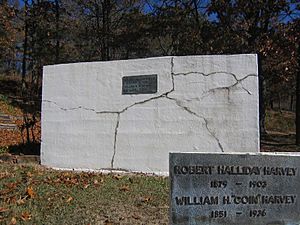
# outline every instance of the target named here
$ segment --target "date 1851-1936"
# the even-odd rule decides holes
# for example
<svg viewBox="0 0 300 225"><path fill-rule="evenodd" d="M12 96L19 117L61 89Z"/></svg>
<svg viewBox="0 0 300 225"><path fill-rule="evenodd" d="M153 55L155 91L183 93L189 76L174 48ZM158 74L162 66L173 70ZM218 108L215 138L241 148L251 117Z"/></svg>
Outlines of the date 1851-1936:
<svg viewBox="0 0 300 225"><path fill-rule="evenodd" d="M259 217L263 217L266 216L266 210L264 209L260 209L256 210L250 210L249 215L249 217L255 218ZM210 214L210 218L224 218L228 216L228 215L227 211L219 210L214 210L216 211L211 211Z"/></svg>

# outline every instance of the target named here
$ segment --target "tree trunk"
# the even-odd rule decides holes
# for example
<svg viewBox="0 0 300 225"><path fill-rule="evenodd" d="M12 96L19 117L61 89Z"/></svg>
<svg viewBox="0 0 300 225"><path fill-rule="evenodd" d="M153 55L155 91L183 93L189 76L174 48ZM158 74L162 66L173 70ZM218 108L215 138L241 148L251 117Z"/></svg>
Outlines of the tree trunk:
<svg viewBox="0 0 300 225"><path fill-rule="evenodd" d="M21 89L21 94L24 99L25 95L26 87L26 83L25 76L26 78L26 73L27 65L26 67L27 59L27 55L28 37L28 23L27 19L28 13L28 0L27 0L25 1L24 2L24 10L25 14L24 23L24 40L23 51L22 68L22 72Z"/></svg>
<svg viewBox="0 0 300 225"><path fill-rule="evenodd" d="M23 114L24 124L26 131L26 137L27 143L30 143L30 137L29 130L27 126L27 120L28 118L26 110L27 110L27 93L28 95L26 88L27 90L26 79L27 67L28 45L28 0L25 0L24 3L24 14L25 12L24 19L24 43L23 50L22 69L22 73L21 88L22 104L24 105L25 111L23 109Z"/></svg>
<svg viewBox="0 0 300 225"><path fill-rule="evenodd" d="M194 8L195 15L196 19L197 27L199 29L200 22L199 18L199 14L198 9L197 0L193 0Z"/></svg>
<svg viewBox="0 0 300 225"><path fill-rule="evenodd" d="M274 104L273 99L270 99L270 107L273 111L274 108Z"/></svg>
<svg viewBox="0 0 300 225"><path fill-rule="evenodd" d="M259 87L259 115L260 135L263 136L266 134L265 123L265 113L264 96L264 88L265 84L264 79L262 74L261 59L261 58L258 54L258 69Z"/></svg>
<svg viewBox="0 0 300 225"><path fill-rule="evenodd" d="M278 95L278 108L280 112L282 112L281 103L281 96L279 92Z"/></svg>
<svg viewBox="0 0 300 225"><path fill-rule="evenodd" d="M110 13L111 5L110 0L104 0L102 5L102 9L103 17L102 16L103 29L102 46L102 59L103 61L107 61L110 60L109 44L110 30Z"/></svg>
<svg viewBox="0 0 300 225"><path fill-rule="evenodd" d="M55 0L55 21L56 29L55 27L56 31L55 30L56 34L56 38L55 55L55 62L56 64L59 63L59 49L60 45L59 34L59 0Z"/></svg>
<svg viewBox="0 0 300 225"><path fill-rule="evenodd" d="M26 132L26 136L27 144L31 143L30 142L30 136L28 122L28 115L25 113L23 113L24 124L25 126Z"/></svg>
<svg viewBox="0 0 300 225"><path fill-rule="evenodd" d="M296 143L299 147L300 145L300 47L298 43L297 48L297 53L298 70L296 76Z"/></svg>
<svg viewBox="0 0 300 225"><path fill-rule="evenodd" d="M293 111L294 95L292 93L290 96L290 108L289 106L290 111Z"/></svg>

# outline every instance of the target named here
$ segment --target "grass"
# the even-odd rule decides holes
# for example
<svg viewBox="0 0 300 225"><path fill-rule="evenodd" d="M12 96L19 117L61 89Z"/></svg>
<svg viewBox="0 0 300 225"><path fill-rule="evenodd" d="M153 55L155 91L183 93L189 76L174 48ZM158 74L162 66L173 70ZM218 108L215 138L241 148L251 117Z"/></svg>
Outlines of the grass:
<svg viewBox="0 0 300 225"><path fill-rule="evenodd" d="M7 153L9 152L9 148L10 147L6 146L1 147L0 145L0 154Z"/></svg>
<svg viewBox="0 0 300 225"><path fill-rule="evenodd" d="M46 169L40 166L34 165L19 165L4 163L0 165L0 220L4 224L14 223L21 224L104 224L168 224L168 183L167 178L154 176L136 175L123 175L79 172L65 172Z"/></svg>
<svg viewBox="0 0 300 225"><path fill-rule="evenodd" d="M12 105L11 102L7 96L3 94L0 94L0 113L3 113L14 116L18 116L22 115L22 113L21 109L17 107Z"/></svg>
<svg viewBox="0 0 300 225"><path fill-rule="evenodd" d="M294 112L284 111L279 111L267 110L266 113L266 127L267 131L272 131L286 133L295 133L296 128L295 125L295 114Z"/></svg>

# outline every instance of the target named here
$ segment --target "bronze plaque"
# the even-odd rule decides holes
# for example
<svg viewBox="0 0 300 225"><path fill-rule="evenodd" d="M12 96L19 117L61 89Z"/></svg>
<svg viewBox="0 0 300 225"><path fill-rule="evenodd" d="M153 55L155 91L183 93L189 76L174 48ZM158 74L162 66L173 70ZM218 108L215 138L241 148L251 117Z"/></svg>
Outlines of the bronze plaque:
<svg viewBox="0 0 300 225"><path fill-rule="evenodd" d="M157 75L155 74L151 75L147 75L131 76L124 76L122 79L122 93L123 95L140 94L153 94L157 92Z"/></svg>

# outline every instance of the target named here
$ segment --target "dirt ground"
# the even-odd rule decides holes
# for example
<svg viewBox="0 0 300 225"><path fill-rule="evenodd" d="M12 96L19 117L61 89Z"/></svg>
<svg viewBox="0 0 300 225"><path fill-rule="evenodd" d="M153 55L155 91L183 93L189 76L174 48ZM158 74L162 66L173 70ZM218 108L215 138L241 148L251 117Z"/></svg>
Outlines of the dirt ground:
<svg viewBox="0 0 300 225"><path fill-rule="evenodd" d="M267 135L263 136L261 139L261 151L266 152L300 152L300 146L295 145L295 134L283 133L279 132L269 131Z"/></svg>

